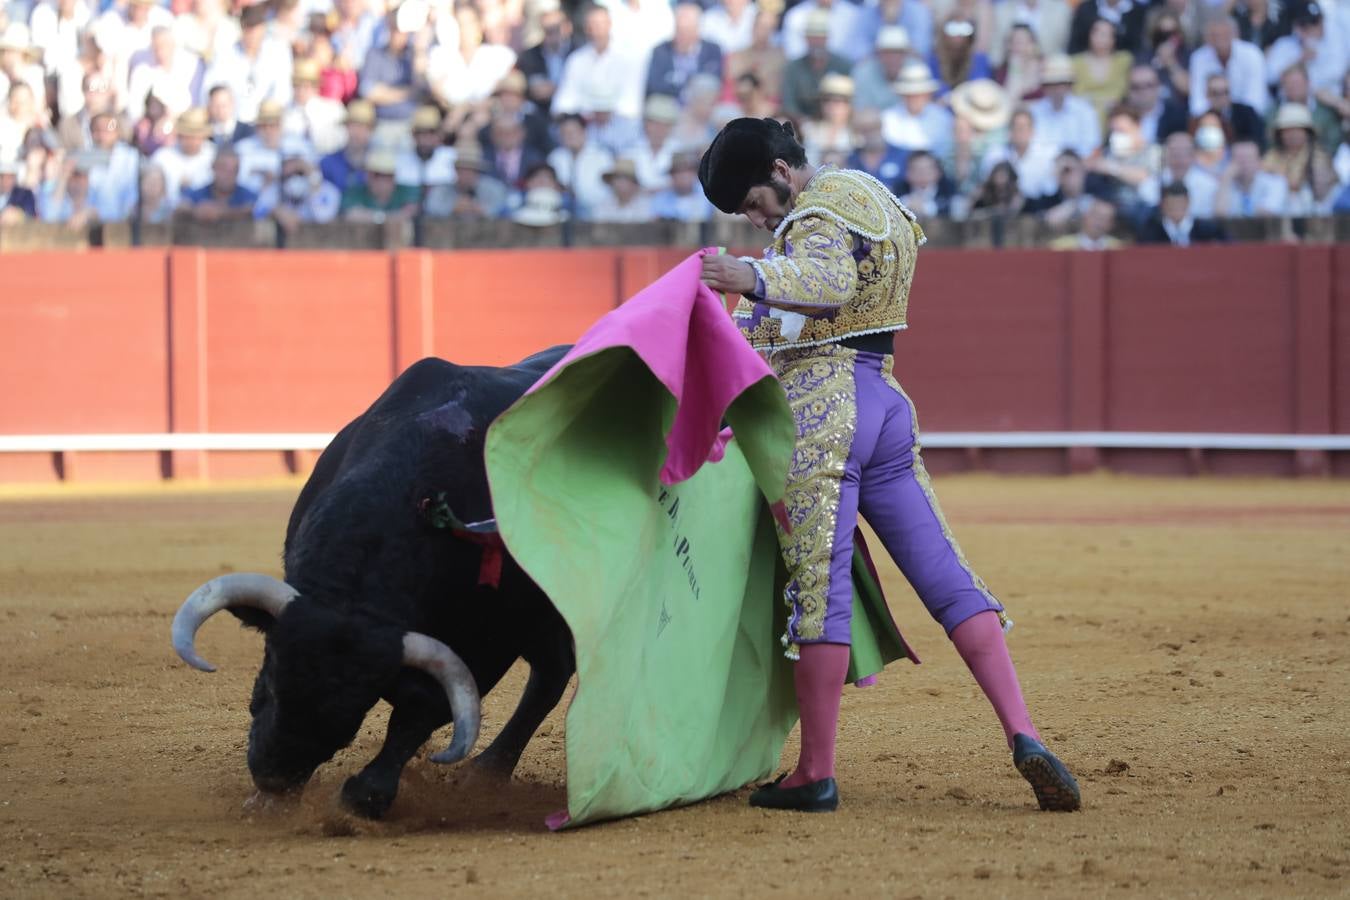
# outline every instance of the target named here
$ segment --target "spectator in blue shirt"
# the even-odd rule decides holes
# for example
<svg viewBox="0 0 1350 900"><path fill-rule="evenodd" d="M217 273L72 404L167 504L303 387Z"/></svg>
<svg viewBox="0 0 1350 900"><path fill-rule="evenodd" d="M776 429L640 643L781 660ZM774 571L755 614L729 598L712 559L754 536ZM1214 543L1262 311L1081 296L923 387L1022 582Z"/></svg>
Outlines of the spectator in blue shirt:
<svg viewBox="0 0 1350 900"><path fill-rule="evenodd" d="M343 149L324 156L320 161L319 168L325 180L331 183L342 193L365 182L365 163L375 124L375 108L368 100L355 99L347 107L345 116L346 144Z"/></svg>
<svg viewBox="0 0 1350 900"><path fill-rule="evenodd" d="M888 186L896 184L904 175L908 152L886 142L880 112L875 109L860 109L855 112L853 118L853 132L859 146L847 160L846 167L863 171L873 176Z"/></svg>
<svg viewBox="0 0 1350 900"><path fill-rule="evenodd" d="M17 185L18 165L16 161L0 159L0 225L37 217L36 198L32 191Z"/></svg>
<svg viewBox="0 0 1350 900"><path fill-rule="evenodd" d="M214 180L204 187L184 192L183 211L194 221L208 223L251 219L257 196L238 184L240 161L233 148L222 148L217 153L213 165Z"/></svg>
<svg viewBox="0 0 1350 900"><path fill-rule="evenodd" d="M700 160L697 155L685 151L673 155L670 170L670 186L654 195L651 204L651 211L654 219L687 222L706 222L713 216L714 208L703 192L697 177Z"/></svg>
<svg viewBox="0 0 1350 900"><path fill-rule="evenodd" d="M401 4L391 11L386 21L386 39L368 51L359 79L361 95L374 105L377 118L382 121L399 121L409 119L418 103L418 93L424 82L427 65L427 53L432 31L427 25L424 7L421 16L414 15L415 4Z"/></svg>

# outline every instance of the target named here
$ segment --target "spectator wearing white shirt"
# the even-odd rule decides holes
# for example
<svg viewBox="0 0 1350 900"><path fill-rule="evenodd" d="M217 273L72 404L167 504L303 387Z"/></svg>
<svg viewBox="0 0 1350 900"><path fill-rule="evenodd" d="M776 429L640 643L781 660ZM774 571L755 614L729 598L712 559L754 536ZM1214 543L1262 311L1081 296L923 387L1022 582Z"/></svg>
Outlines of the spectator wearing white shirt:
<svg viewBox="0 0 1350 900"><path fill-rule="evenodd" d="M890 27L903 28L908 37L911 51L914 56L926 60L932 52L935 33L934 14L924 0L868 0L862 4L861 17L858 33L864 41L880 34L883 29Z"/></svg>
<svg viewBox="0 0 1350 900"><path fill-rule="evenodd" d="M216 152L214 144L210 142L210 126L205 108L195 107L181 114L175 124L176 141L174 145L162 147L151 156L151 162L162 171L165 183L165 195L170 206L178 207L183 190L194 190L210 183L213 177L213 164Z"/></svg>
<svg viewBox="0 0 1350 900"><path fill-rule="evenodd" d="M1266 52L1266 70L1268 83L1274 85L1288 68L1301 63L1306 69L1313 91L1338 89L1347 69L1347 57L1340 41L1328 32L1321 7L1315 2L1310 2L1294 18L1293 33L1276 40Z"/></svg>
<svg viewBox="0 0 1350 900"><path fill-rule="evenodd" d="M268 100L285 105L291 98L291 51L287 45L267 35L267 14L265 5L246 6L240 18L241 39L214 61L202 82L202 89L208 91L215 86L223 84L229 87L236 105L236 115L240 122L252 123L257 116L260 105Z"/></svg>
<svg viewBox="0 0 1350 900"><path fill-rule="evenodd" d="M642 136L631 152L640 185L647 191L658 191L668 186L670 165L675 151L676 142L671 139L673 128L680 115L679 105L673 98L665 95L652 95L646 102L642 126Z"/></svg>
<svg viewBox="0 0 1350 900"><path fill-rule="evenodd" d="M417 108L411 120L413 147L398 154L395 173L396 183L416 188L419 192L423 211L430 215L441 217L450 215L451 209L448 205L442 208L436 205L435 199L451 200L446 191L435 191L433 197L433 189L453 185L456 179L456 150L446 145L440 110L434 106L428 105ZM433 202L428 206L429 196Z"/></svg>
<svg viewBox="0 0 1350 900"><path fill-rule="evenodd" d="M602 5L610 11L614 43L621 47L630 48L645 60L645 56L658 44L671 38L674 32L674 20L673 9L669 0L606 0Z"/></svg>
<svg viewBox="0 0 1350 900"><path fill-rule="evenodd" d="M302 155L309 159L313 154L304 138L285 139L281 123L285 108L279 101L267 100L260 105L256 120L256 133L234 145L239 158L238 184L256 195L279 177L284 155Z"/></svg>
<svg viewBox="0 0 1350 900"><path fill-rule="evenodd" d="M315 59L296 60L292 73L293 99L283 116L282 127L284 136L307 141L317 155L323 156L340 149L346 142L344 123L346 110L340 102L319 94L320 68Z"/></svg>
<svg viewBox="0 0 1350 900"><path fill-rule="evenodd" d="M701 20L701 37L718 45L725 56L749 48L753 39L754 22L758 12L758 5L751 0L724 0L708 10Z"/></svg>
<svg viewBox="0 0 1350 900"><path fill-rule="evenodd" d="M788 59L798 59L808 52L807 33L807 23L813 12L820 10L828 15L829 28L827 46L830 51L847 59L852 64L864 57L872 45L872 35L862 35L862 16L859 7L848 0L807 0L795 6L784 15L781 37L782 47Z"/></svg>
<svg viewBox="0 0 1350 900"><path fill-rule="evenodd" d="M1057 151L1071 148L1082 158L1087 159L1101 143L1101 132L1098 115L1091 103L1072 94L1074 75L1072 64L1067 56L1057 55L1046 59L1042 73L1042 84L1045 96L1030 106L1035 122L1035 130L1041 141Z"/></svg>
<svg viewBox="0 0 1350 900"><path fill-rule="evenodd" d="M899 102L882 112L883 134L887 144L906 151L929 150L936 157L945 158L950 150L953 121L951 112L933 101L939 85L925 62L916 59L906 63L895 86Z"/></svg>
<svg viewBox="0 0 1350 900"><path fill-rule="evenodd" d="M609 193L602 177L613 163L613 156L589 141L584 119L578 114L565 114L558 124L560 145L550 153L547 160L561 182L573 196L578 212L582 214L608 197Z"/></svg>
<svg viewBox="0 0 1350 900"><path fill-rule="evenodd" d="M857 63L851 72L855 90L853 105L856 110L872 109L881 111L895 104L894 84L898 79L905 63L910 57L910 39L905 29L897 24L881 27L877 34L874 53Z"/></svg>
<svg viewBox="0 0 1350 900"><path fill-rule="evenodd" d="M23 82L16 82L10 86L5 102L4 112L0 114L0 159L9 160L18 160L29 131L40 126L41 121L30 86Z"/></svg>
<svg viewBox="0 0 1350 900"><path fill-rule="evenodd" d="M61 68L78 61L80 46L80 36L91 20L90 8L84 0L48 0L35 6L30 18L30 36L32 44L42 55L42 63L48 75L53 75Z"/></svg>
<svg viewBox="0 0 1350 900"><path fill-rule="evenodd" d="M428 58L427 84L450 108L465 103L479 103L490 97L496 87L515 65L517 55L509 46L485 42L481 18L472 7L462 7L455 12L452 26L438 26L439 44L430 51Z"/></svg>
<svg viewBox="0 0 1350 900"><path fill-rule="evenodd" d="M120 139L118 121L112 113L104 112L95 116L91 124L93 144L89 173L89 201L102 222L120 222L129 218L135 206L139 180L140 157L135 149Z"/></svg>
<svg viewBox="0 0 1350 900"><path fill-rule="evenodd" d="M1259 113L1264 113L1268 105L1269 96L1267 87L1265 58L1257 46L1238 39L1238 25L1232 18L1224 16L1211 20L1205 27L1205 44L1192 53L1189 66L1191 115L1196 117L1211 107L1206 97L1206 88L1210 75L1226 74L1234 101L1250 106Z"/></svg>
<svg viewBox="0 0 1350 900"><path fill-rule="evenodd" d="M587 43L567 57L552 107L554 115L583 112L588 98L618 92L614 99L616 114L635 120L641 115L649 48L622 44L613 37L610 12L603 7L588 8L584 19Z"/></svg>
<svg viewBox="0 0 1350 900"><path fill-rule="evenodd" d="M193 0L192 10L179 15L173 25L179 46L197 55L208 67L240 39L241 31L237 20L227 13L223 0Z"/></svg>
<svg viewBox="0 0 1350 900"><path fill-rule="evenodd" d="M1215 215L1220 218L1243 218L1280 215L1287 203L1288 187L1284 178L1261 169L1261 150L1254 141L1242 140L1233 144L1230 159L1219 180L1219 186L1215 200Z"/></svg>
<svg viewBox="0 0 1350 900"><path fill-rule="evenodd" d="M145 99L151 92L164 103L171 116L177 116L192 106L200 73L200 61L193 53L178 48L171 27L157 25L152 31L150 48L139 61L133 59L128 85L126 111L132 121L138 120L145 114Z"/></svg>
<svg viewBox="0 0 1350 900"><path fill-rule="evenodd" d="M96 19L91 27L99 46L110 59L115 83L120 90L126 88L132 56L150 47L152 30L160 26L173 26L173 15L154 0L129 0L121 7L114 5Z"/></svg>
<svg viewBox="0 0 1350 900"><path fill-rule="evenodd" d="M253 211L255 218L271 217L280 225L284 233L289 234L300 224L326 224L336 218L342 204L342 193L332 184L324 179L309 159L302 155L286 155L283 161L280 177L259 194Z"/></svg>
<svg viewBox="0 0 1350 900"><path fill-rule="evenodd" d="M1164 143L1162 168L1158 180L1162 188L1175 183L1185 184L1190 200L1190 211L1198 218L1213 218L1215 214L1215 203L1219 184L1218 179L1196 166L1194 140L1188 132L1180 131L1169 135ZM1152 198L1155 203L1159 198Z"/></svg>
<svg viewBox="0 0 1350 900"><path fill-rule="evenodd" d="M993 147L985 154L981 169L981 177L987 179L995 166L1001 162L1007 162L1017 174L1018 188L1025 197L1034 198L1053 193L1057 187L1055 175L1055 151L1045 144L1036 140L1034 118L1028 110L1020 109L1012 113L1009 123L1007 143ZM953 97L953 105L960 99L966 99L959 88ZM962 87L984 84L978 81L968 83ZM971 112L961 112L964 117L971 118ZM983 132L995 129L980 127ZM964 93L969 94L976 89L970 88Z"/></svg>

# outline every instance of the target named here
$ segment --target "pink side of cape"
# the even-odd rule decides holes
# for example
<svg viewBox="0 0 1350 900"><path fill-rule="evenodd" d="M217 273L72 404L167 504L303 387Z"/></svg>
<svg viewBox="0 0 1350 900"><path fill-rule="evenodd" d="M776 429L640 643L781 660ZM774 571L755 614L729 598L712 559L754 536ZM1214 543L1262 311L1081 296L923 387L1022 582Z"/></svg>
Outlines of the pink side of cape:
<svg viewBox="0 0 1350 900"><path fill-rule="evenodd" d="M577 360L608 348L631 347L676 399L677 410L672 429L667 436L668 454L660 476L663 484L674 484L690 478L706 461L720 459L728 434L719 435L722 418L734 399L754 383L774 375L764 360L747 344L719 297L700 280L702 256L719 252L705 248L692 255L652 284L595 323L576 343L571 351L531 388L531 392L552 379L561 370Z"/></svg>

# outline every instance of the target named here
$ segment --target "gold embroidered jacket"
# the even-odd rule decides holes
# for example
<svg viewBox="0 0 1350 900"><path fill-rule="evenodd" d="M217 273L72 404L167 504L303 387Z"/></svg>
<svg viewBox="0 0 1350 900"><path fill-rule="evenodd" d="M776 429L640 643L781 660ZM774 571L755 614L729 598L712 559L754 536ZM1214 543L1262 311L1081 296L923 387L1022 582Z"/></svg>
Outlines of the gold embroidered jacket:
<svg viewBox="0 0 1350 900"><path fill-rule="evenodd" d="M880 181L861 171L822 167L801 192L791 213L781 221L762 260L748 259L762 281L764 293L758 300L743 296L733 314L752 346L760 350L776 350L819 345L858 335L906 328L906 310L918 248L925 240L916 219ZM774 309L773 303L811 309L807 314Z"/></svg>

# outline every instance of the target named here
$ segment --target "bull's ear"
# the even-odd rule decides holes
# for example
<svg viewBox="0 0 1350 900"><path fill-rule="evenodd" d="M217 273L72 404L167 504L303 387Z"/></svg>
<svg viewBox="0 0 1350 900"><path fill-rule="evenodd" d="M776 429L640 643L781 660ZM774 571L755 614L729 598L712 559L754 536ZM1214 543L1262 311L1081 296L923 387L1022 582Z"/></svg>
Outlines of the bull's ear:
<svg viewBox="0 0 1350 900"><path fill-rule="evenodd" d="M270 613L251 607L236 606L227 608L229 612L239 619L244 626L252 628L265 634L269 632L275 621L274 617Z"/></svg>

